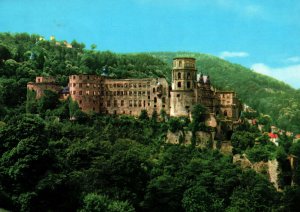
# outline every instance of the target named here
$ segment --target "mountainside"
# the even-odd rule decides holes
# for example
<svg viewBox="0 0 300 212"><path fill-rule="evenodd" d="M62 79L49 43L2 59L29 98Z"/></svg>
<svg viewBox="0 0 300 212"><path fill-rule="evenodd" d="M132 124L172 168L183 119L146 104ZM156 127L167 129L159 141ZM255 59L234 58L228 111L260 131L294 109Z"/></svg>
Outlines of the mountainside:
<svg viewBox="0 0 300 212"><path fill-rule="evenodd" d="M296 132L300 132L299 119L300 121L300 91L292 88L292 87L282 82L270 77L254 72L251 70L240 65L231 63L214 56L199 53L181 52L156 52L150 54L168 63L171 67L172 58L179 56L187 56L196 58L198 71L211 76L212 84L217 88L224 90L233 90L237 92L239 98L245 103L262 113L270 115L273 119L274 123L284 129Z"/></svg>
<svg viewBox="0 0 300 212"><path fill-rule="evenodd" d="M214 129L206 126L202 115L205 110L201 105L196 105L192 111L192 119L175 117L166 117L164 113L153 112L151 115L144 111L137 117L123 115L119 116L91 113L85 114L71 98L59 102L59 94L47 90L40 99L36 99L35 92L26 90L26 82L34 80L36 76L54 76L61 86L67 85L69 75L82 73L101 74L104 68L111 78L144 77L165 77L170 81L172 58L186 53L118 54L85 49L85 45L74 41L72 43L44 40L38 35L0 33L0 210L13 211L130 211L298 211L300 195L300 165L295 159L300 157L300 142L294 142L293 138L284 134L279 136L279 141L270 142L268 131L270 124L269 118L257 113L244 113L241 124L234 130L230 141L209 137L200 148L197 135L213 133ZM297 92L290 87L276 81L254 73L244 68L207 55L188 53L198 59L198 69L210 74L216 87L236 90L246 103L251 104L264 101L265 92L256 93L256 89L275 90L278 94L271 96L273 101L295 101L292 92L297 96ZM272 172L282 190L278 192L269 180L270 173L265 165L271 162L277 164ZM278 113L286 107L294 114L298 106L291 106L282 105L275 108ZM178 144L168 143L167 136L171 133L178 135ZM260 131L257 124L249 123L248 117L257 119L266 126ZM220 151L223 145L233 150L223 155ZM184 134L190 135L190 144L185 144ZM254 164L258 164L257 168L262 170L258 173L251 169ZM291 123L286 126L297 128L296 124ZM227 75L222 76L220 70Z"/></svg>
<svg viewBox="0 0 300 212"><path fill-rule="evenodd" d="M269 77L259 74L239 65L230 63L219 58L205 54L182 52L169 53L167 52L147 53L131 54L117 54L107 51L86 50L84 44L74 41L70 44L62 41L48 41L43 39L38 35L0 33L0 116L4 117L6 114L11 112L10 108L17 108L24 103L26 96L26 83L31 80L40 75L51 75L55 76L61 85L66 85L68 80L68 76L72 74L84 73L95 74L101 74L104 67L108 69L111 77L116 78L135 77L133 78L151 77L166 77L170 83L171 73L171 62L173 57L180 56L188 56L196 58L198 71L211 76L211 80L214 86L219 89L236 91L240 99L244 102L260 112L271 115L275 124L284 129L296 132L300 132L300 127L298 123L300 116L300 91L292 88L284 83Z"/></svg>

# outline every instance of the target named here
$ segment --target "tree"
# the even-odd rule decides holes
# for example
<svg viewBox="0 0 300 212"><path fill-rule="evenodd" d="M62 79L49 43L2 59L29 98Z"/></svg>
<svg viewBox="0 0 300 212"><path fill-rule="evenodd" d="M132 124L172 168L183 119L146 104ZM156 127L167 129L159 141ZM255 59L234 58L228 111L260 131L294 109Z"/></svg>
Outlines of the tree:
<svg viewBox="0 0 300 212"><path fill-rule="evenodd" d="M58 95L57 93L50 90L46 90L45 89L44 94L38 102L38 112L43 114L44 112L45 114L46 110L52 110L56 108L59 104L60 103L58 99Z"/></svg>
<svg viewBox="0 0 300 212"><path fill-rule="evenodd" d="M4 60L7 60L11 58L11 54L9 50L6 46L0 45L0 66L1 64Z"/></svg>
<svg viewBox="0 0 300 212"><path fill-rule="evenodd" d="M216 211L223 211L224 209L223 200L219 198L214 194L208 192L205 187L204 187L200 185L196 185L192 187L185 191L182 201L183 207L185 211L192 212L196 212L201 211L205 212Z"/></svg>
<svg viewBox="0 0 300 212"><path fill-rule="evenodd" d="M141 110L141 113L139 117L140 120L149 120L149 119L148 115L147 110Z"/></svg>

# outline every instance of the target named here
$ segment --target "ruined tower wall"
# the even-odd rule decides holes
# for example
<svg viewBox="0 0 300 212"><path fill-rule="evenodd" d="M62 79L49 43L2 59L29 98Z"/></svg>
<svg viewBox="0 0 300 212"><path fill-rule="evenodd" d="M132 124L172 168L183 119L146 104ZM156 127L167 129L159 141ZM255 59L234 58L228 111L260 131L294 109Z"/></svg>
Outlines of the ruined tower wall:
<svg viewBox="0 0 300 212"><path fill-rule="evenodd" d="M196 98L195 89L197 87L196 80L196 74L197 70L195 68L195 58L176 58L173 60L172 81L172 90L170 93L170 116L189 116L193 106L196 102Z"/></svg>
<svg viewBox="0 0 300 212"><path fill-rule="evenodd" d="M72 75L70 76L69 77L69 88L70 96L72 100L77 102L81 110L85 112L89 112L93 111L99 113L100 111L100 104L101 84L102 78L98 76L94 75Z"/></svg>
<svg viewBox="0 0 300 212"><path fill-rule="evenodd" d="M45 89L46 90L49 90L58 93L61 89L61 87L57 84L54 82L54 78L50 77L36 77L36 81L34 82L28 82L27 85L27 89L32 90L36 92L36 97L37 99L41 98L44 94Z"/></svg>

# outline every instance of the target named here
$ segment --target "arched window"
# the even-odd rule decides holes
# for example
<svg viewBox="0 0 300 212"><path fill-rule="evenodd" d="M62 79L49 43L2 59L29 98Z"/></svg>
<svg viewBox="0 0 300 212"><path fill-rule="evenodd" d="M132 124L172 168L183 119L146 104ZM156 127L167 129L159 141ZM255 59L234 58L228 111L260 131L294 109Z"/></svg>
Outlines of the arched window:
<svg viewBox="0 0 300 212"><path fill-rule="evenodd" d="M181 79L181 73L179 71L178 75L178 79Z"/></svg>
<svg viewBox="0 0 300 212"><path fill-rule="evenodd" d="M187 79L190 79L191 75L190 77L190 72L188 72L187 75Z"/></svg>
<svg viewBox="0 0 300 212"><path fill-rule="evenodd" d="M224 112L224 116L227 116L227 111L225 110Z"/></svg>
<svg viewBox="0 0 300 212"><path fill-rule="evenodd" d="M178 85L177 85L179 89L181 86L181 82L178 82Z"/></svg>

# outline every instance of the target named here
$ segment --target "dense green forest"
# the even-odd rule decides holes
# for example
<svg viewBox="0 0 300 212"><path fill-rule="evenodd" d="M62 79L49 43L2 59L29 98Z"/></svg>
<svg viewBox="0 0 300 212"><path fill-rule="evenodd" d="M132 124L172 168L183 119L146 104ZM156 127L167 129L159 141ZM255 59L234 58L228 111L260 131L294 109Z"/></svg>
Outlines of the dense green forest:
<svg viewBox="0 0 300 212"><path fill-rule="evenodd" d="M104 68L109 70L109 75L114 78L133 77L165 77L170 80L170 61L177 53L130 54L117 54L106 51L86 50L84 44L72 41L73 48L67 48L64 42L41 40L39 35L1 33L0 39L0 208L13 211L175 211L295 211L299 208L300 190L300 165L295 167L294 186L285 185L284 176L281 177L281 185L285 186L282 192L277 192L264 174L260 174L250 169L242 169L237 165L232 163L232 155L223 155L217 150L196 148L192 145L186 146L165 143L167 131L191 130L193 132L204 126L196 112L192 122L176 118L166 118L158 122L158 117L164 115L142 113L139 118L82 113L72 100L60 101L55 93L45 91L45 96L38 100L32 99L33 93L27 92L26 85L28 81L33 81L36 76L47 75L55 76L61 85L66 85L70 74L86 73L101 74ZM284 84L241 67L207 55L190 54L198 59L198 69L205 73L209 73L215 86L224 89L235 89L245 102L262 112L272 115L273 121L258 114L253 116L269 127L272 121L297 131L296 119L299 102L299 95L297 91ZM245 121L232 135L233 153L245 153L252 162L265 161L276 158L284 171L287 155L292 154L300 158L300 143L293 143L292 139L285 136L280 137L279 147L274 146L255 126L251 126ZM275 104L268 111L264 111L267 93ZM251 85L254 92L261 90L257 97L247 95ZM279 122L281 116L287 116L289 125ZM228 74L218 75L220 70ZM280 110L288 111L281 115ZM69 119L76 116L76 120Z"/></svg>

